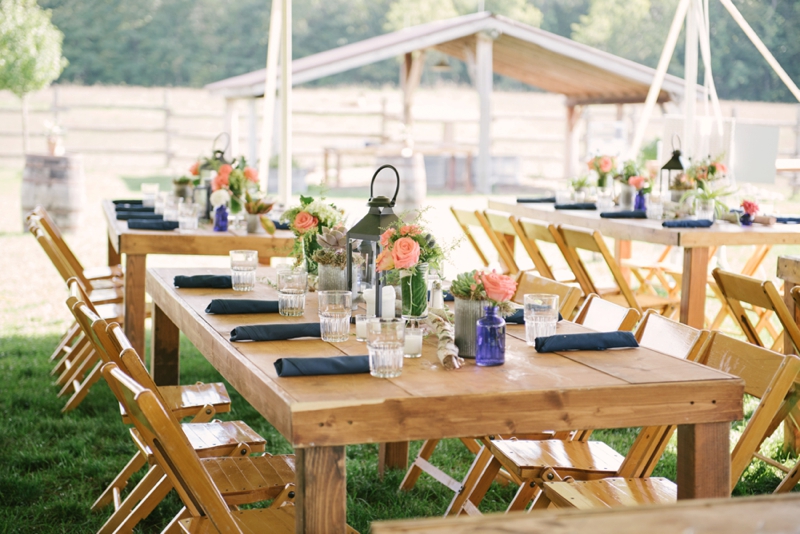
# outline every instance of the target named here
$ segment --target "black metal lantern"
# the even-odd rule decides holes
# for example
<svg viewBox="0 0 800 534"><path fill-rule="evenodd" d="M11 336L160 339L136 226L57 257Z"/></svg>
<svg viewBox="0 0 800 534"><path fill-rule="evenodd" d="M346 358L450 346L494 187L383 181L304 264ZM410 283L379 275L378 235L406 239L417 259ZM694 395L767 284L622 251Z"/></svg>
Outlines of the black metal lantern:
<svg viewBox="0 0 800 534"><path fill-rule="evenodd" d="M348 286L353 293L353 300L367 288L373 288L375 292L375 316L381 317L381 291L382 285L381 274L377 269L377 259L381 252L380 236L383 230L398 219L393 210L399 189L400 178L397 169L391 165L382 165L373 175L370 186L369 210L366 216L359 221L347 232L346 267ZM388 168L395 172L396 180L396 187L394 195L391 199L385 196L373 196L374 183L378 175L382 170ZM357 266L359 272L355 272L353 261L355 255L361 256Z"/></svg>
<svg viewBox="0 0 800 534"><path fill-rule="evenodd" d="M688 167L687 163L680 150L680 140L678 137L678 144L679 148L675 150L674 141L672 156L660 170L659 185L659 191L662 195L665 191L664 182L666 178L667 189L683 174Z"/></svg>

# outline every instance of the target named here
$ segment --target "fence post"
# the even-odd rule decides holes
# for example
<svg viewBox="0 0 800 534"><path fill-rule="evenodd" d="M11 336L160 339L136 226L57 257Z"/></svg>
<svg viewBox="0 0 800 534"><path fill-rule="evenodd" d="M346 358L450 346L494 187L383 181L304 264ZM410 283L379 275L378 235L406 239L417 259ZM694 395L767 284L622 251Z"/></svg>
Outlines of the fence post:
<svg viewBox="0 0 800 534"><path fill-rule="evenodd" d="M165 167L170 168L173 155L172 152L172 140L171 121L172 111L170 105L170 98L169 91L166 87L163 92L164 125L165 137Z"/></svg>
<svg viewBox="0 0 800 534"><path fill-rule="evenodd" d="M381 101L381 135L380 133L381 144L385 144L388 140L387 127L388 118L387 113L387 98L384 96Z"/></svg>
<svg viewBox="0 0 800 534"><path fill-rule="evenodd" d="M59 104L58 85L52 85L53 94L52 105L53 122L55 126L59 126Z"/></svg>

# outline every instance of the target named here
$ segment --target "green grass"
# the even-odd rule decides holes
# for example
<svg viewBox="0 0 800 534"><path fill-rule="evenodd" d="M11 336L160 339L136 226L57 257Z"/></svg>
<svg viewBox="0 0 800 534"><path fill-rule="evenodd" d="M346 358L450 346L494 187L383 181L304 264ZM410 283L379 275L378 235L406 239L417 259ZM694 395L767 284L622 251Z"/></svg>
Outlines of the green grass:
<svg viewBox="0 0 800 534"><path fill-rule="evenodd" d="M90 511L91 504L134 453L134 447L120 418L115 400L104 383L96 385L78 409L64 416L59 412L63 404L50 382L48 357L57 340L57 336L0 338L0 413L4 414L0 428L0 533L68 533L97 531L110 512L108 508L96 514ZM413 491L406 493L396 492L404 473L393 471L380 481L377 472L377 444L347 447L348 495L348 522L362 533L369 532L369 524L374 520L442 515L453 495L424 474ZM267 451L274 453L291 453L291 446L229 385L234 410L219 418L244 420L268 440ZM220 376L188 341L182 337L181 373L183 383L220 381ZM473 458L458 440L447 440L438 447L432 462L457 478L463 477ZM737 486L735 494L765 493L772 490L779 481L774 469L756 461ZM159 532L182 505L173 492L136 532ZM636 437L636 428L594 432L593 439L605 441L623 455ZM502 487L495 482L481 508L485 511L502 511L515 492L513 485ZM675 447L673 441L654 474L675 479ZM764 449L774 458L784 461L778 436L766 444ZM415 454L421 442L414 442L410 450ZM747 411L751 413L756 403L748 402ZM734 425L734 433L742 427Z"/></svg>

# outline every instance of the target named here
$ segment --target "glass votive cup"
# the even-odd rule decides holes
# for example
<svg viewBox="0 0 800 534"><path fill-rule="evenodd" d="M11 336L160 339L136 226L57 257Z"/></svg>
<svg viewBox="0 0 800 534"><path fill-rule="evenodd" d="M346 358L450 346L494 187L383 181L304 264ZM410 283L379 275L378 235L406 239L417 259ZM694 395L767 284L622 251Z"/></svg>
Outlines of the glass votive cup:
<svg viewBox="0 0 800 534"><path fill-rule="evenodd" d="M304 271L295 271L289 269L278 271L277 287L279 292L279 314L283 316L300 316L304 315L305 302L307 287L307 273Z"/></svg>
<svg viewBox="0 0 800 534"><path fill-rule="evenodd" d="M179 221L179 211L180 207L183 203L184 199L183 198L179 198L169 193L165 200L163 211L163 220L168 221Z"/></svg>
<svg viewBox="0 0 800 534"><path fill-rule="evenodd" d="M355 315L356 335L356 341L362 342L366 342L367 340L368 320L375 317L364 314L359 314Z"/></svg>
<svg viewBox="0 0 800 534"><path fill-rule="evenodd" d="M404 339L404 358L417 358L421 357L422 353L423 332L421 328L417 327L407 327L405 328Z"/></svg>
<svg viewBox="0 0 800 534"><path fill-rule="evenodd" d="M716 202L712 200L697 199L695 205L695 213L698 220L714 220L715 214Z"/></svg>
<svg viewBox="0 0 800 534"><path fill-rule="evenodd" d="M198 229L198 225L199 205L192 203L184 203L179 205L178 210L178 214L179 230L182 232L190 232Z"/></svg>
<svg viewBox="0 0 800 534"><path fill-rule="evenodd" d="M573 200L573 192L570 188L565 190L557 190L555 193L555 204L570 204Z"/></svg>
<svg viewBox="0 0 800 534"><path fill-rule="evenodd" d="M156 193L154 201L154 213L163 215L166 202L168 197L172 196L172 193L167 191L163 191Z"/></svg>
<svg viewBox="0 0 800 534"><path fill-rule="evenodd" d="M404 356L404 345L405 323L402 319L390 319L372 318L368 320L367 337L367 343L371 375L380 378L393 378L401 375Z"/></svg>
<svg viewBox="0 0 800 534"><path fill-rule="evenodd" d="M342 342L349 340L350 330L350 319L352 312L352 295L351 291L319 291L318 296L321 337L323 341L334 342Z"/></svg>
<svg viewBox="0 0 800 534"><path fill-rule="evenodd" d="M546 337L555 335L558 318L559 308L559 299L558 295L545 294L526 294L524 297L524 310L526 334L526 341L529 346L534 346L536 337Z"/></svg>
<svg viewBox="0 0 800 534"><path fill-rule="evenodd" d="M232 250L230 253L232 284L233 291L251 291L255 288L256 270L258 263L258 252L253 250Z"/></svg>
<svg viewBox="0 0 800 534"><path fill-rule="evenodd" d="M142 203L143 207L154 207L155 203L155 198L159 191L159 184L155 183L143 183L141 186L142 199Z"/></svg>

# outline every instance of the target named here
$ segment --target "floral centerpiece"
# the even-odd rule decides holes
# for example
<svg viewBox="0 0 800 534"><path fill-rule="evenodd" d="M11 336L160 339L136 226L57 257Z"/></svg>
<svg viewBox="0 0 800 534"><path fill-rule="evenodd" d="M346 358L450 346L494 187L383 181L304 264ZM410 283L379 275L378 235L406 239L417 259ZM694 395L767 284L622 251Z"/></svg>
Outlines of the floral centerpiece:
<svg viewBox="0 0 800 534"><path fill-rule="evenodd" d="M347 262L346 254L347 246L347 230L343 225L338 224L332 228L323 227L321 233L316 234L315 239L320 248L314 251L311 259L317 264L319 277L318 284L318 290L347 290L346 266ZM360 240L355 240L352 248L357 249L360 245ZM354 263L362 256L354 255Z"/></svg>
<svg viewBox="0 0 800 534"><path fill-rule="evenodd" d="M231 194L230 204L230 211L234 214L241 212L245 200L245 196L248 191L258 189L258 173L256 169L248 166L244 157L242 157L230 164L221 164L217 170L217 174L212 180L211 187L213 192L224 188Z"/></svg>
<svg viewBox="0 0 800 534"><path fill-rule="evenodd" d="M686 172L688 178L697 188L702 189L708 188L709 183L726 178L727 168L721 161L722 155L714 159L708 158L701 160L696 164L692 164Z"/></svg>
<svg viewBox="0 0 800 534"><path fill-rule="evenodd" d="M652 181L643 176L636 175L628 178L628 184L637 191L634 203L634 210L646 210L645 195L652 191Z"/></svg>
<svg viewBox="0 0 800 534"><path fill-rule="evenodd" d="M274 223L265 215L272 209L274 202L269 201L259 196L255 196L251 195L250 191L246 191L245 196L244 209L248 215L247 220L247 232L251 234L256 233L260 225L267 233L274 234L275 230Z"/></svg>
<svg viewBox="0 0 800 534"><path fill-rule="evenodd" d="M755 217L759 211L759 206L756 202L748 200L743 200L741 204L741 209L745 212L741 215L740 220L741 224L747 226L751 225Z"/></svg>
<svg viewBox="0 0 800 534"><path fill-rule="evenodd" d="M599 155L589 160L588 167L590 171L595 171L598 177L597 182L597 187L603 188L610 184L607 183L608 178L616 167L616 159L607 155Z"/></svg>
<svg viewBox="0 0 800 534"><path fill-rule="evenodd" d="M292 251L292 256L296 258L296 265L305 264L308 273L316 275L318 271L318 263L313 259L316 251L322 248L315 236L323 233L324 229L339 226L343 221L343 212L337 208L334 204L326 203L324 198L319 200L301 195L300 204L284 212L281 221L289 223L290 228L298 238L295 242Z"/></svg>
<svg viewBox="0 0 800 534"><path fill-rule="evenodd" d="M423 228L419 217L409 224L399 220L384 231L379 241L383 249L376 260L377 270L383 272L395 270L399 273L402 298L402 316L407 319L418 319L426 317L428 297L427 286L427 275L430 269L440 270L444 259L445 253L441 246L437 244L432 235Z"/></svg>
<svg viewBox="0 0 800 534"><path fill-rule="evenodd" d="M223 232L228 230L228 215L227 206L230 201L230 193L225 189L219 189L210 195L209 200L214 210L214 225L213 230L216 231Z"/></svg>

